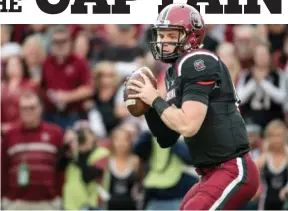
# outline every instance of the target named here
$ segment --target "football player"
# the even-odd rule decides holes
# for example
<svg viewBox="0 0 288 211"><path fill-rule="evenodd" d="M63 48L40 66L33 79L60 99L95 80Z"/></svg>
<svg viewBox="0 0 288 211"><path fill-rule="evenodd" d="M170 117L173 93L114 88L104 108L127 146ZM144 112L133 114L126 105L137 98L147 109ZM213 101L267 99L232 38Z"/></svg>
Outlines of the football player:
<svg viewBox="0 0 288 211"><path fill-rule="evenodd" d="M173 4L164 8L159 15L156 23L152 28L151 50L156 60L171 64L171 67L167 70L165 80L167 92L165 99L161 98L159 93L151 84L146 76L142 75L145 83L135 80L131 80L132 84L128 88L137 92L128 98L138 98L152 107L144 114L148 125L152 133L157 139L160 146L164 148L171 147L178 139L182 135L189 149L196 171L201 177L200 182L192 187L190 191L186 194L180 207L181 210L206 210L225 209L234 210L245 206L257 191L260 179L258 170L251 158L249 153L250 149L245 124L237 107L238 99L228 69L217 55L212 52L201 49L205 34L205 25L202 17L196 9L186 4Z"/></svg>

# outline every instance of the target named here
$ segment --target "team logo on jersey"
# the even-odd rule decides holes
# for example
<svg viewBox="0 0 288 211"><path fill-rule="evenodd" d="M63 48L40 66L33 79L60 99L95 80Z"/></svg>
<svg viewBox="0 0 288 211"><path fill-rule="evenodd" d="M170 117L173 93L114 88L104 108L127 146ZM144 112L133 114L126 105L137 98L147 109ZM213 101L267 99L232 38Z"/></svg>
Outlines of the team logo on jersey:
<svg viewBox="0 0 288 211"><path fill-rule="evenodd" d="M203 60L199 59L194 62L194 66L197 72L198 71L203 71L206 67Z"/></svg>

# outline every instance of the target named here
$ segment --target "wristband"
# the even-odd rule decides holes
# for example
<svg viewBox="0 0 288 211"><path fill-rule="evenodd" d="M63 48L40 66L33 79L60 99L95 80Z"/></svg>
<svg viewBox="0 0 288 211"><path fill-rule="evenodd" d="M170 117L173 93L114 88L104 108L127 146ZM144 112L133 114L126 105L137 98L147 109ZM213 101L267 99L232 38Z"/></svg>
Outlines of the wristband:
<svg viewBox="0 0 288 211"><path fill-rule="evenodd" d="M157 114L161 117L161 116L164 111L165 110L169 107L171 106L164 100L160 97L158 96L152 103L152 107L156 110Z"/></svg>

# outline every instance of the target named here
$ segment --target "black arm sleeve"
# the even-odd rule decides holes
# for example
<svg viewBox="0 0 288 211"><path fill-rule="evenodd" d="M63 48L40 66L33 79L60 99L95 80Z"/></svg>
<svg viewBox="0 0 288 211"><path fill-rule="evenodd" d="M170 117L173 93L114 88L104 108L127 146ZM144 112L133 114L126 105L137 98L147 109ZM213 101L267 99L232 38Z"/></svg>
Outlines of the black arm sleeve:
<svg viewBox="0 0 288 211"><path fill-rule="evenodd" d="M103 171L102 170L98 168L93 166L89 166L87 163L87 160L89 156L90 152L85 152L87 153L80 153L78 159L78 161L76 161L77 166L81 169L82 177L83 181L87 183L88 183L93 180L94 180L98 177L100 177L103 173Z"/></svg>
<svg viewBox="0 0 288 211"><path fill-rule="evenodd" d="M147 132L143 132L138 138L135 142L133 146L133 153L137 155L141 160L146 161L149 159L151 151L152 151L152 138L153 138L150 132L148 130Z"/></svg>
<svg viewBox="0 0 288 211"><path fill-rule="evenodd" d="M71 160L72 159L68 157L67 158L66 153L69 149L69 145L67 144L66 143L63 147L58 150L57 157L57 169L60 170L64 170L67 166Z"/></svg>
<svg viewBox="0 0 288 211"><path fill-rule="evenodd" d="M150 108L145 114L145 118L147 122L149 128L153 135L154 136L156 137L157 141L162 148L166 148L170 147L176 143L180 135L180 134L171 129L167 127L163 121L161 119L155 110L156 109Z"/></svg>
<svg viewBox="0 0 288 211"><path fill-rule="evenodd" d="M102 170L93 166L91 166L85 165L81 167L82 171L82 177L84 181L84 182L88 183L93 180L94 180L99 177L102 176L103 172Z"/></svg>

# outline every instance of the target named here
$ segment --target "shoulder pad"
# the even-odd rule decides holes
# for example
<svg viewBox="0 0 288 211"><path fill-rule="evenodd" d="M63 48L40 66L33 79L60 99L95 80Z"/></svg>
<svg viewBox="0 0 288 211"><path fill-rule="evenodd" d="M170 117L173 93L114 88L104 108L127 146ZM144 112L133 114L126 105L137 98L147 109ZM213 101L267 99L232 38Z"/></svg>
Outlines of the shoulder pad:
<svg viewBox="0 0 288 211"><path fill-rule="evenodd" d="M199 50L189 53L185 54L178 62L176 69L179 78L181 75L182 77L195 78L208 76L215 75L219 74L220 65L218 56L211 52L203 50Z"/></svg>

